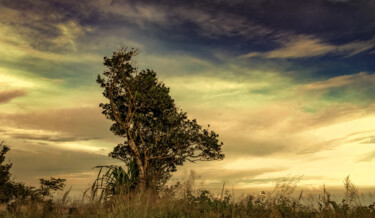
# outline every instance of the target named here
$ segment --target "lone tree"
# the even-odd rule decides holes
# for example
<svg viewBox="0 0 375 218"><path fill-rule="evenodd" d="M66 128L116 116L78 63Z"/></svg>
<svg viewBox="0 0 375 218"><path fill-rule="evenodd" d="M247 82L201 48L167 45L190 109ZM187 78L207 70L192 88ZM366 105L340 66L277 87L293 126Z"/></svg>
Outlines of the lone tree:
<svg viewBox="0 0 375 218"><path fill-rule="evenodd" d="M104 65L109 68L102 75L98 75L97 81L104 90L103 95L108 99L110 103L100 103L103 113L106 117L114 122L110 129L114 134L125 138L124 142L116 146L109 156L123 161L127 164L134 162L138 170L138 176L137 187L142 191L149 188L158 188L166 182L178 165L182 165L186 161L203 161L223 159L224 155L221 150L223 143L218 140L218 134L201 127L195 119L189 120L186 113L176 107L174 101L169 94L169 89L163 82L159 81L155 72L149 69L138 71L131 59L138 54L137 50L123 47L114 53L111 58L104 57Z"/></svg>

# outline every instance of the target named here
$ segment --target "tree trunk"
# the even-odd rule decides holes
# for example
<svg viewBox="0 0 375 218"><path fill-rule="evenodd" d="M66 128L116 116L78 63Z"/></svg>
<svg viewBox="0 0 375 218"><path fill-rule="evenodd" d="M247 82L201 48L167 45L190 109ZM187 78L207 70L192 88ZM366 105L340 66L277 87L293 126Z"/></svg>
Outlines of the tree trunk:
<svg viewBox="0 0 375 218"><path fill-rule="evenodd" d="M137 155L136 160L138 166L139 174L138 181L138 185L139 191L144 192L146 189L146 179L147 179L146 177L145 166L144 166L140 156L138 156Z"/></svg>
<svg viewBox="0 0 375 218"><path fill-rule="evenodd" d="M143 193L146 189L146 179L145 175L141 175L140 173L139 177L138 182L139 180L138 187L140 192Z"/></svg>
<svg viewBox="0 0 375 218"><path fill-rule="evenodd" d="M138 181L138 187L139 191L144 192L146 189L146 168L145 164L142 160L140 153L133 139L132 138L128 138L129 142L129 146L130 146L134 153L136 162L138 167L139 174Z"/></svg>

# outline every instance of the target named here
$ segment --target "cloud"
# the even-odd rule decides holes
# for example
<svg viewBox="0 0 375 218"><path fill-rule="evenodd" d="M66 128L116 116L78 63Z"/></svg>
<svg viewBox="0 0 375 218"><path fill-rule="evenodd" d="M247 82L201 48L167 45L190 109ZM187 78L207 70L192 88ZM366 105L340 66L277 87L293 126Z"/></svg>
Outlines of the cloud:
<svg viewBox="0 0 375 218"><path fill-rule="evenodd" d="M0 67L0 84L1 88L5 89L20 88L26 88L28 89L34 87L36 84L32 82L31 82L29 78L15 77L14 75L20 74L20 73L14 70L10 70L5 68Z"/></svg>
<svg viewBox="0 0 375 218"><path fill-rule="evenodd" d="M294 36L287 36L286 39L281 39L281 47L267 52L251 52L240 56L243 58L261 57L266 58L306 58L325 55L330 54L340 55L348 57L370 50L375 47L375 37L369 40L365 41L359 41L359 40L340 45L334 45L326 42L316 37L309 35L298 35Z"/></svg>
<svg viewBox="0 0 375 218"><path fill-rule="evenodd" d="M193 24L191 29L197 34L212 38L223 36L231 37L238 36L246 38L251 38L255 36L264 36L272 33L272 30L255 22L244 16L242 16L222 10L209 10L206 8L197 7L193 4L189 4L189 8L185 5L174 5L172 9L171 6L164 4L133 2L117 2L105 0L102 0L91 5L98 10L98 13L105 17L109 17L111 14L121 18L126 22L135 24L143 28L147 28L150 25L157 25L166 28L179 28L186 24Z"/></svg>
<svg viewBox="0 0 375 218"><path fill-rule="evenodd" d="M356 161L358 162L369 162L375 159L375 150L371 151L373 152L369 152L363 155L361 155L363 156ZM375 141L373 142L374 144L375 142Z"/></svg>
<svg viewBox="0 0 375 218"><path fill-rule="evenodd" d="M371 74L366 72L361 72L352 74L336 76L325 80L319 81L314 82L302 85L296 88L296 92L298 92L300 96L308 97L309 100L314 99L317 103L319 99L321 103L326 102L327 104L338 103L350 103L358 105L370 105L373 103L375 87L375 74ZM311 107L312 105L313 100L309 102ZM309 106L307 105L307 109Z"/></svg>
<svg viewBox="0 0 375 218"><path fill-rule="evenodd" d="M273 161L274 159L261 158L243 159L238 158L232 159L225 158L225 159L221 161L197 162L193 164L188 162L178 168L177 172L174 173L171 182L180 181L186 179L189 171L193 170L196 177L195 185L202 185L205 187L215 188L216 187L222 187L224 182L228 185L234 184L238 187L244 184L240 184L245 180L249 180L254 179L267 177L271 174L284 172L290 168L286 164L281 164L275 165ZM240 163L241 167L237 167L238 163Z"/></svg>
<svg viewBox="0 0 375 218"><path fill-rule="evenodd" d="M97 139L99 138L94 137L88 138L90 137L72 137L55 135L35 134L36 133L31 134L23 133L13 133L9 134L10 133L6 134L12 138L17 139L34 140L41 141L60 142L65 142L80 141L84 141Z"/></svg>
<svg viewBox="0 0 375 218"><path fill-rule="evenodd" d="M249 169L228 169L222 168L219 170L216 168L208 169L203 167L196 170L197 175L201 176L200 180L210 185L221 185L225 182L232 184L237 184L242 182L246 180L254 179L263 175L275 172L279 172L287 170L289 168L282 167L266 168L260 167L256 167Z"/></svg>
<svg viewBox="0 0 375 218"><path fill-rule="evenodd" d="M91 170L95 165L104 165L115 161L108 157L106 153L92 152L64 149L51 146L47 144L31 143L24 143L28 146L17 146L11 145L11 151L8 157L12 163L14 163L12 170L17 177L34 176L52 176L57 174L86 172ZM23 147L32 147L32 151Z"/></svg>
<svg viewBox="0 0 375 218"><path fill-rule="evenodd" d="M63 48L72 51L76 51L77 47L76 38L83 34L85 31L89 31L91 29L87 28L84 28L81 26L76 22L72 20L69 21L64 23L61 23L57 24L58 32L59 30L59 35L50 41L54 44L56 48L61 50Z"/></svg>
<svg viewBox="0 0 375 218"><path fill-rule="evenodd" d="M372 38L366 41L361 41L359 40L353 41L349 43L337 46L338 52L343 54L347 57L353 56L360 53L371 50L372 49L375 47L375 37Z"/></svg>
<svg viewBox="0 0 375 218"><path fill-rule="evenodd" d="M351 0L328 0L328 1L336 3L341 3L348 2Z"/></svg>
<svg viewBox="0 0 375 218"><path fill-rule="evenodd" d="M53 109L49 109L38 111L32 111L24 113L1 114L0 119L4 125L4 127L32 130L43 130L62 134L62 136L67 135L76 139L94 138L105 139L112 139L112 134L109 130L110 125L110 121L106 120L102 115L100 109L95 107L79 107L77 108ZM26 136L28 135L19 135L15 134L16 137ZM55 140L51 135L52 141ZM39 136L42 138L47 136ZM63 136L60 140L64 140ZM122 139L118 138L120 142ZM60 138L54 138L57 140Z"/></svg>
<svg viewBox="0 0 375 218"><path fill-rule="evenodd" d="M370 136L372 137L366 137L364 141L360 142L363 144L375 144L375 136Z"/></svg>
<svg viewBox="0 0 375 218"><path fill-rule="evenodd" d="M364 106L348 104L334 104L313 112L304 111L299 102L274 102L253 108L250 107L246 108L215 109L208 110L204 108L194 109L188 110L190 115L198 120L202 124L210 123L212 128L220 134L220 138L224 143L224 151L227 155L227 158L234 157L250 157L284 156L308 153L311 154L338 147L349 142L348 139L352 139L351 133L356 132L355 128L350 128L346 130L346 124L351 122L361 128L370 128L371 119L366 122L367 118L375 115L375 104ZM320 131L324 132L320 136L316 133ZM332 128L332 132L325 132L326 131ZM358 119L358 123L354 122Z"/></svg>
<svg viewBox="0 0 375 218"><path fill-rule="evenodd" d="M82 34L83 31L79 25L73 21L67 21L69 22L56 24L58 29L53 31L60 32L55 36L42 36L47 33L32 32L38 30L28 30L29 27L15 26L7 24L3 24L0 33L6 36L0 43L0 53L3 57L3 61L7 61L13 63L23 58L26 59L34 58L58 62L76 62L100 60L95 54L85 54L85 55L74 53L77 49L77 37Z"/></svg>
<svg viewBox="0 0 375 218"><path fill-rule="evenodd" d="M35 58L58 62L79 62L83 60L93 60L93 54L80 55L76 53L81 47L80 38L93 30L89 25L81 25L79 20L74 16L70 16L64 12L53 7L53 2L33 1L24 1L20 4L14 4L10 1L4 1L0 6L0 23L1 25L0 34L4 36L0 42L0 55L4 58L1 60L13 63L22 58L27 59ZM48 12L46 15L45 11L54 12L52 17ZM28 5L26 8L20 5Z"/></svg>
<svg viewBox="0 0 375 218"><path fill-rule="evenodd" d="M65 12L57 9L52 2L34 1L24 1L24 5L29 5L29 7L23 7L18 4L14 4L11 2L4 2L0 8L0 15L2 26L12 30L11 35L9 33L5 36L4 41L20 44L28 43L32 49L47 51L57 51L62 52L75 50L75 39L87 32L91 32L91 27L80 25L79 21L73 16L69 16L65 10ZM50 16L42 11L54 11L55 16ZM18 36L14 39L14 35ZM19 40L20 37L24 40ZM75 11L78 8L74 8Z"/></svg>
<svg viewBox="0 0 375 218"><path fill-rule="evenodd" d="M303 86L302 89L308 91L314 91L325 90L333 88L341 87L356 84L371 83L375 84L375 74L369 74L365 72L359 72L359 73L348 75L342 75L327 79L327 80L310 83Z"/></svg>
<svg viewBox="0 0 375 218"><path fill-rule="evenodd" d="M196 24L199 28L198 33L211 37L215 38L219 36L234 37L239 36L247 39L252 38L258 36L266 36L274 32L274 31L253 21L248 18L239 15L226 12L220 11L216 13L209 12L197 9L192 10L185 7L177 9L177 13L181 20L185 20L190 21Z"/></svg>
<svg viewBox="0 0 375 218"><path fill-rule="evenodd" d="M259 56L269 58L299 58L317 56L321 55L326 54L334 50L334 46L327 44L323 43L321 40L314 38L310 36L301 35L292 40L283 43L282 47L268 52L252 52L241 56L248 58L255 57Z"/></svg>
<svg viewBox="0 0 375 218"><path fill-rule="evenodd" d="M85 190L95 180L98 170L92 168L99 165L123 165L123 163L107 156L107 152L97 151L85 151L55 147L45 143L29 142L13 140L7 140L7 143L11 148L6 161L13 163L11 171L13 178L18 181L34 186L39 186L39 178L48 178L51 176L67 179L66 183L68 187L72 186L73 196L81 198L83 190Z"/></svg>
<svg viewBox="0 0 375 218"><path fill-rule="evenodd" d="M4 104L9 102L13 99L19 97L25 96L27 93L27 91L23 90L9 90L11 91L6 91L0 92L0 104Z"/></svg>
<svg viewBox="0 0 375 218"><path fill-rule="evenodd" d="M137 24L137 25L144 26L149 23L152 23L162 25L166 24L169 20L166 8L153 4L146 4L138 2L132 2L132 3L124 1L122 2L118 2L106 0L101 0L89 5L98 10L99 16L106 17L110 17L108 16L112 14L126 19L126 21Z"/></svg>

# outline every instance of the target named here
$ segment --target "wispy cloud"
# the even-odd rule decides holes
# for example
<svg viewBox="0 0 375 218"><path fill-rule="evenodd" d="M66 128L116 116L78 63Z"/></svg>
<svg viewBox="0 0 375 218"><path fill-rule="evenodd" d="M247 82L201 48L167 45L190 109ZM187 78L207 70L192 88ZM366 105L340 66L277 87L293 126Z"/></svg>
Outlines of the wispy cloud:
<svg viewBox="0 0 375 218"><path fill-rule="evenodd" d="M0 120L5 123L4 127L32 130L42 130L60 133L59 137L68 135L77 139L80 138L111 138L112 136L109 131L110 121L107 120L101 115L99 107L92 108L84 107L78 108L53 109L5 114L0 114Z"/></svg>
<svg viewBox="0 0 375 218"><path fill-rule="evenodd" d="M91 54L83 55L74 53L77 49L77 38L84 32L83 28L73 21L69 21L65 23L56 23L57 29L52 32L48 31L48 33L39 33L38 30L30 30L29 27L17 26L2 23L3 26L0 29L0 33L5 36L0 42L0 53L6 61L13 62L21 58L34 58L58 62L80 62L83 60L96 60L96 56ZM37 39L34 38L34 35L38 35ZM42 37L43 34L47 36Z"/></svg>
<svg viewBox="0 0 375 218"><path fill-rule="evenodd" d="M176 17L178 15L182 22L190 21L196 24L199 28L198 33L208 36L213 37L223 36L232 37L240 36L244 38L252 38L258 36L265 36L274 32L270 29L253 21L248 18L226 12L222 12L212 13L198 9L191 10L184 8L180 8L177 12Z"/></svg>
<svg viewBox="0 0 375 218"><path fill-rule="evenodd" d="M358 162L370 162L374 160L375 158L375 150L374 150L370 152L368 152L366 153L361 156L357 161ZM374 144L375 142L375 141L373 142Z"/></svg>
<svg viewBox="0 0 375 218"><path fill-rule="evenodd" d="M370 105L374 103L375 78L375 74L372 74L365 72L356 73L347 75L342 75L323 80L310 83L304 84L300 86L296 87L296 92L298 92L301 98L309 99L311 107L315 103L320 102L321 104L325 102L327 105L338 104L347 103L345 104L366 105ZM306 107L309 108L309 103L305 102L307 103ZM310 109L314 110L313 107Z"/></svg>
<svg viewBox="0 0 375 218"><path fill-rule="evenodd" d="M27 93L27 91L25 90L9 90L11 91L6 91L0 92L0 104L8 103L9 102L13 99L19 97L25 96Z"/></svg>
<svg viewBox="0 0 375 218"><path fill-rule="evenodd" d="M34 134L20 133L12 133L7 135L15 139L33 140L37 141L56 142L65 142L80 141L84 141L98 139L97 137L90 137L92 138L84 137L78 137L60 136L55 134L51 135L42 134L38 134L32 133Z"/></svg>
<svg viewBox="0 0 375 218"><path fill-rule="evenodd" d="M20 59L38 59L52 61L60 63L63 62L79 62L83 59L88 60L86 61L95 59L92 54L82 55L78 48L80 44L79 39L87 33L91 32L92 28L87 25L81 25L79 21L73 16L69 16L59 11L55 11L52 4L40 1L36 1L24 2L25 5L29 5L29 7L24 7L6 1L0 5L0 34L4 36L0 41L0 54L3 58L1 60L13 63ZM44 11L54 11L52 16Z"/></svg>
<svg viewBox="0 0 375 218"><path fill-rule="evenodd" d="M91 9L96 9L100 13L99 16L104 17L110 17L110 15L115 15L125 20L130 23L134 23L143 27L144 26L151 23L161 25L166 25L169 20L168 12L167 8L160 6L162 5L151 4L147 4L139 2L129 2L125 1L119 2L107 0L102 0L93 2L88 6L91 6Z"/></svg>
<svg viewBox="0 0 375 218"><path fill-rule="evenodd" d="M240 57L247 58L257 57L270 58L306 58L325 55L330 54L341 55L345 57L349 57L369 50L375 47L375 37L369 40L365 41L353 41L345 44L337 45L332 44L324 41L316 37L309 35L297 35L295 36L288 36L286 40L281 40L281 47L270 51L264 52L251 52L243 55Z"/></svg>
<svg viewBox="0 0 375 218"><path fill-rule="evenodd" d="M344 86L355 85L355 84L360 85L364 83L371 83L375 84L375 74L369 74L365 72L361 72L355 74L338 76L331 78L327 79L327 80L310 83L303 86L302 89L308 91L314 91L325 90L333 88L342 87Z"/></svg>
<svg viewBox="0 0 375 218"><path fill-rule="evenodd" d="M195 30L195 33L201 35L214 38L222 36L226 36L230 37L239 36L246 38L251 38L255 36L264 36L273 32L272 30L251 20L245 16L241 16L222 10L213 11L197 7L193 5L189 5L189 7L176 5L173 9L167 5L150 3L132 2L116 2L104 0L92 4L104 17L113 14L125 20L126 22L135 24L145 28L149 25L157 25L161 27L170 28L177 27L186 23L193 24L191 30Z"/></svg>

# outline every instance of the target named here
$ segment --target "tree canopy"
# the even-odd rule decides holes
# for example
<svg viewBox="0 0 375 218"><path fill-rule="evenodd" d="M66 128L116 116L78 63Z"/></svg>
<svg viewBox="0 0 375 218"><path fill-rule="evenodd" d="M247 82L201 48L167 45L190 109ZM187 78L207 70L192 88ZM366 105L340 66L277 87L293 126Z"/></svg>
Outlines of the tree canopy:
<svg viewBox="0 0 375 218"><path fill-rule="evenodd" d="M219 141L218 134L199 125L195 119L190 120L185 112L178 108L169 93L169 89L163 82L159 81L155 72L149 69L139 71L134 65L133 59L139 52L135 49L128 49L124 47L114 52L111 58L104 57L104 64L108 69L102 75L98 75L97 81L104 90L103 94L110 102L100 104L104 115L113 122L110 129L114 134L124 138L124 142L117 145L109 155L127 163L134 161L139 171L138 186L141 190L148 188L157 188L164 184L179 165L183 165L184 161L202 161L223 159L224 155L221 150L223 143Z"/></svg>

